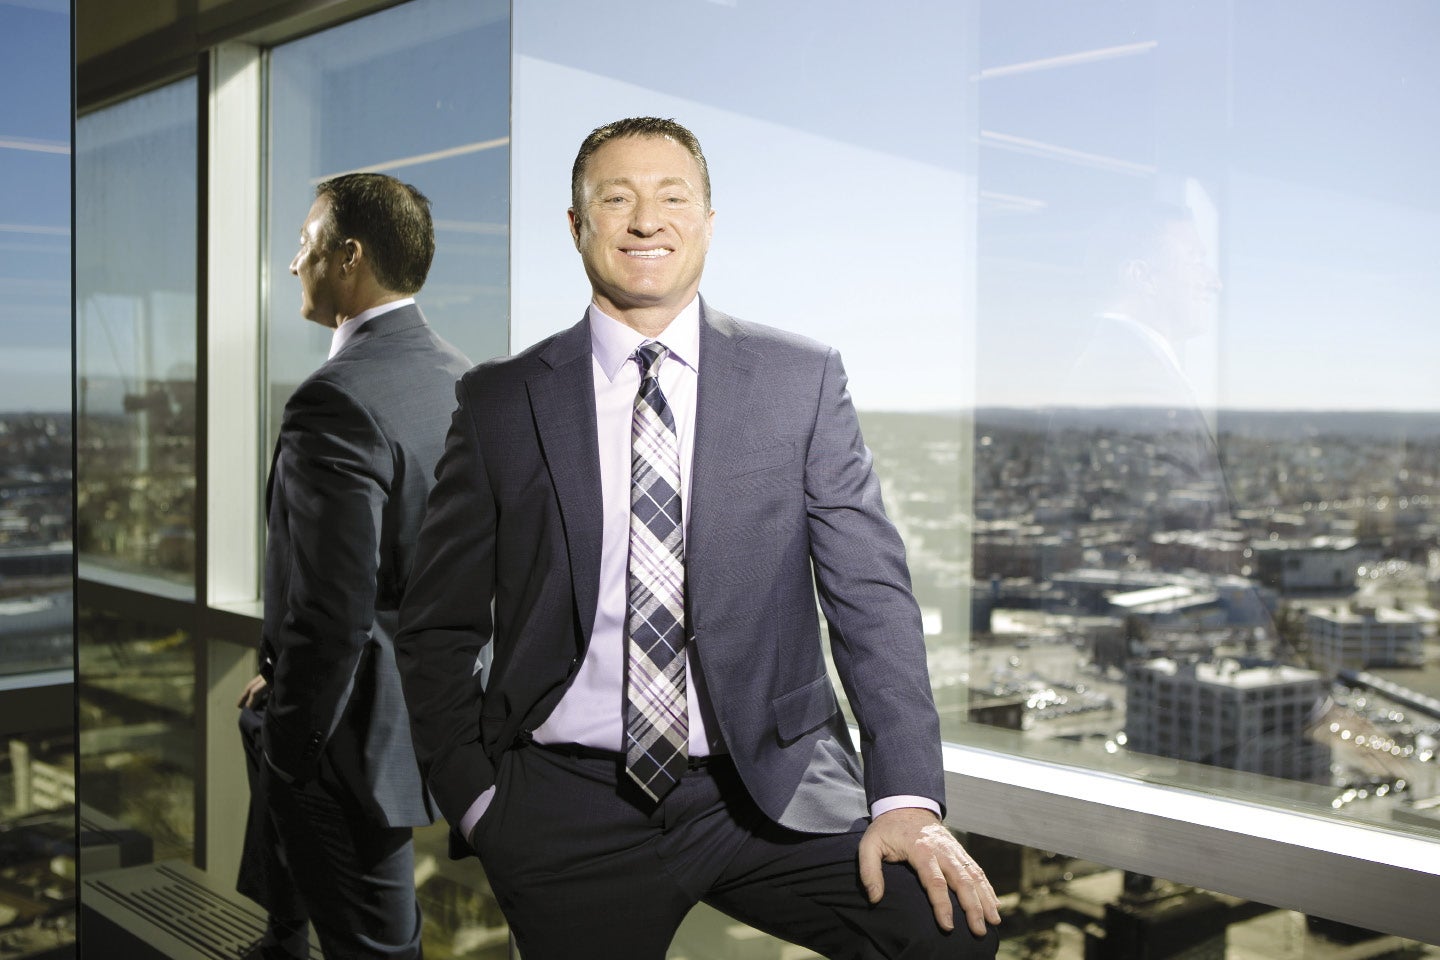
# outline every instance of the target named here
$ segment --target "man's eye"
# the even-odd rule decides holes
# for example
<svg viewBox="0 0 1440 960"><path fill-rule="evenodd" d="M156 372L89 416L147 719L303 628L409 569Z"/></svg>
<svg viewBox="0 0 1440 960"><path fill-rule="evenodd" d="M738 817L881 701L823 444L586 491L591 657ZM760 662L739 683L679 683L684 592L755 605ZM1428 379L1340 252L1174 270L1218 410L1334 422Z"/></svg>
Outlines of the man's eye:
<svg viewBox="0 0 1440 960"><path fill-rule="evenodd" d="M621 205L627 203L627 198L622 196L612 196L602 200L603 204L615 206Z"/></svg>

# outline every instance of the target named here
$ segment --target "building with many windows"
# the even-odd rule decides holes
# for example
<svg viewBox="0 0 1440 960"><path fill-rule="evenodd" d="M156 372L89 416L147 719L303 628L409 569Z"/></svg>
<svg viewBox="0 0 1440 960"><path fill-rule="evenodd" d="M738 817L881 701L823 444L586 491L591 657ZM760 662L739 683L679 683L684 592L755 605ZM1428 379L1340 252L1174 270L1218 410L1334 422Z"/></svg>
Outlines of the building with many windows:
<svg viewBox="0 0 1440 960"><path fill-rule="evenodd" d="M1274 777L1319 783L1329 780L1330 758L1327 747L1309 740L1306 732L1327 697L1325 679L1319 674L1282 665L1245 667L1235 660L1204 662L1158 659L1129 665L1126 680L1126 731L1129 750Z"/></svg>
<svg viewBox="0 0 1440 960"><path fill-rule="evenodd" d="M1306 612L1305 627L1311 660L1318 668L1334 674L1342 670L1363 670L1375 667L1424 667L1424 630L1427 622L1413 612L1393 608L1357 607L1314 608Z"/></svg>

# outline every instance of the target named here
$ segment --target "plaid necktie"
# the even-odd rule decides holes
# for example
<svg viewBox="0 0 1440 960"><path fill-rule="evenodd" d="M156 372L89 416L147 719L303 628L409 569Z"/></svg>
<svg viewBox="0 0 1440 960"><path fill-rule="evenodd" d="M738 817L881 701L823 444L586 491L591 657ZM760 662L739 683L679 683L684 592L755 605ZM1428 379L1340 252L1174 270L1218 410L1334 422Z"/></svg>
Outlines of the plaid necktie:
<svg viewBox="0 0 1440 960"><path fill-rule="evenodd" d="M652 800L661 800L677 782L687 766L688 728L684 647L684 557L678 447L674 419L657 379L658 368L670 351L657 342L642 344L634 354L641 367L641 382L632 420L632 462L627 615L626 772Z"/></svg>

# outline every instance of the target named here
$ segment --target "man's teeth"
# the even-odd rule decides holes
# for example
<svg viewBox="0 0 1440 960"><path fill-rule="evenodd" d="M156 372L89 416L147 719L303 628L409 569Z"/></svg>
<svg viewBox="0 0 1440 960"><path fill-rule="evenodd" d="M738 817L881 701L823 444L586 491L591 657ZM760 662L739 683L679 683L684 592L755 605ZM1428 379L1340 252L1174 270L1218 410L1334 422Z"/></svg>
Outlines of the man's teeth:
<svg viewBox="0 0 1440 960"><path fill-rule="evenodd" d="M671 251L667 249L653 249L649 250L625 250L626 256L642 258L656 258L668 256Z"/></svg>

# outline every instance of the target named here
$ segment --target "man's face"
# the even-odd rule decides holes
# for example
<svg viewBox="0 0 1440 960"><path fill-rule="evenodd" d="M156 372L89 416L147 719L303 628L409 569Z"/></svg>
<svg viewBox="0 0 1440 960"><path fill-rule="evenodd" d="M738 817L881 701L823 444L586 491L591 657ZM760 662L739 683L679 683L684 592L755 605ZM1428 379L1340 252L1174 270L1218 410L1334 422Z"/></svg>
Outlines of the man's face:
<svg viewBox="0 0 1440 960"><path fill-rule="evenodd" d="M300 247L289 267L291 273L300 279L302 290L301 316L328 328L336 328L339 309L340 264L345 252L343 245L327 250L324 240L325 227L328 216L329 200L321 196L314 202L300 231Z"/></svg>
<svg viewBox="0 0 1440 960"><path fill-rule="evenodd" d="M668 313L667 322L696 295L712 233L713 211L707 209L700 166L685 148L669 138L630 137L607 141L591 156L584 172L581 209L569 211L571 230L600 309L628 324L632 311L643 311L653 318Z"/></svg>
<svg viewBox="0 0 1440 960"><path fill-rule="evenodd" d="M1186 339L1215 331L1221 281L1210 265L1206 246L1194 224L1178 220L1168 225L1161 246L1158 268L1162 307L1173 336Z"/></svg>

